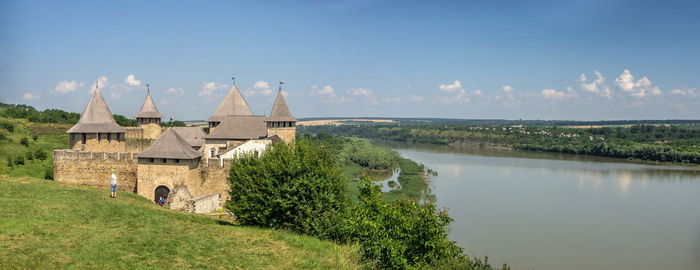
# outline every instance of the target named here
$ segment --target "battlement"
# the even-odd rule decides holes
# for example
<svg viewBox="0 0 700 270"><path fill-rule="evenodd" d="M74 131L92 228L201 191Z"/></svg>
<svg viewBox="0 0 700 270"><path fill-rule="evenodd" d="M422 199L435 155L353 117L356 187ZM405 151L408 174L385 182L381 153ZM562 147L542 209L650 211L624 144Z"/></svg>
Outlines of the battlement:
<svg viewBox="0 0 700 270"><path fill-rule="evenodd" d="M118 189L134 192L136 190L137 170L138 164L137 159L134 153L114 152L90 152L71 150L53 150L53 161L54 179L59 182L73 183L108 188L111 170L117 170L116 174L118 178Z"/></svg>
<svg viewBox="0 0 700 270"><path fill-rule="evenodd" d="M73 160L77 161L82 160L88 161L87 160L103 161L107 160L116 161L123 161L127 162L132 161L136 161L136 153L118 152L90 152L74 150L65 149L63 150L53 150L53 160Z"/></svg>

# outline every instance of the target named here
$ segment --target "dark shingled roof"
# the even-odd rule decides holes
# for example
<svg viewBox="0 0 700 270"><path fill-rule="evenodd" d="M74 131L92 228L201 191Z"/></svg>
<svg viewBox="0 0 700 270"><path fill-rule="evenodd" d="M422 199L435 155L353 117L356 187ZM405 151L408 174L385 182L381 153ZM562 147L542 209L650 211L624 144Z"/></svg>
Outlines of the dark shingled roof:
<svg viewBox="0 0 700 270"><path fill-rule="evenodd" d="M238 89L235 85L233 85L218 107L217 109L207 121L210 122L222 122L225 117L230 115L243 116L252 116L253 114L251 110L246 101Z"/></svg>
<svg viewBox="0 0 700 270"><path fill-rule="evenodd" d="M289 109L283 94L279 91L269 117L264 120L270 122L279 121L292 122L297 121L292 115Z"/></svg>
<svg viewBox="0 0 700 270"><path fill-rule="evenodd" d="M98 89L96 89L91 99L87 105L78 123L68 130L67 133L124 133L125 129L118 125L114 119L109 108Z"/></svg>
<svg viewBox="0 0 700 270"><path fill-rule="evenodd" d="M140 110L136 115L135 117L138 118L163 118L163 117L158 111L152 97L150 93L147 93L147 95L142 106Z"/></svg>
<svg viewBox="0 0 700 270"><path fill-rule="evenodd" d="M201 157L202 153L193 149L180 135L171 128L168 128L149 148L136 155L140 158L158 158L181 159L193 159Z"/></svg>
<svg viewBox="0 0 700 270"><path fill-rule="evenodd" d="M267 133L266 125L264 121L264 116L238 116L230 115L225 117L221 123L209 134L204 139L257 139L266 137Z"/></svg>
<svg viewBox="0 0 700 270"><path fill-rule="evenodd" d="M173 127L172 129L181 137L192 147L200 147L205 143L204 137L207 135L202 128L198 127Z"/></svg>

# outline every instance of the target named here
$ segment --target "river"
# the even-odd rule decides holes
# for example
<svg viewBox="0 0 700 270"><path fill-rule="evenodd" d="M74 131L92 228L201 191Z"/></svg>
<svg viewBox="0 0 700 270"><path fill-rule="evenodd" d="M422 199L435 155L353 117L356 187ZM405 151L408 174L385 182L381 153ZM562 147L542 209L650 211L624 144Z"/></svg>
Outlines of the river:
<svg viewBox="0 0 700 270"><path fill-rule="evenodd" d="M448 209L455 222L450 227L450 238L466 249L469 254L481 257L488 256L489 261L498 265L505 262L515 269L700 269L700 170L696 168L642 164L613 159L507 150L457 150L447 146L378 143L398 151L402 156L423 164L439 173L431 178L431 188L438 206Z"/></svg>

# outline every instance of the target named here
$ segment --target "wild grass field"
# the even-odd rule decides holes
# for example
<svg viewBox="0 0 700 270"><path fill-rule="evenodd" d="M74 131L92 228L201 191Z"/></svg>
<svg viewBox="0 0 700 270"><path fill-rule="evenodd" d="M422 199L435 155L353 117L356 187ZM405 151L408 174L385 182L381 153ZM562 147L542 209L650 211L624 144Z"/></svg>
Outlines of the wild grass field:
<svg viewBox="0 0 700 270"><path fill-rule="evenodd" d="M55 149L64 149L68 147L68 134L64 133L71 126L67 124L39 123L30 122L25 119L21 119L0 117L0 123L3 125L0 128L0 174L3 174L15 177L23 176L41 178L47 177L47 173L51 173L52 156L51 152Z"/></svg>
<svg viewBox="0 0 700 270"><path fill-rule="evenodd" d="M94 268L149 268L280 269L358 269L355 248L282 231L234 225L228 221L194 214L175 212L162 208L137 195L122 192L116 199L110 199L106 190L60 183L33 178L14 178L0 176L0 250L0 269Z"/></svg>

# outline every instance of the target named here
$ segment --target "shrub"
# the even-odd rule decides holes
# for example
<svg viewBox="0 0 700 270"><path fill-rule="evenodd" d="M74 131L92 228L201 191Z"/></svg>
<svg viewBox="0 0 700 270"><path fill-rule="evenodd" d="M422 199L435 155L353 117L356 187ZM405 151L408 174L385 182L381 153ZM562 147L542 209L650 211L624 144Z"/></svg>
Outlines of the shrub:
<svg viewBox="0 0 700 270"><path fill-rule="evenodd" d="M26 147L30 146L29 145L29 140L25 137L24 137L20 140L20 144Z"/></svg>
<svg viewBox="0 0 700 270"><path fill-rule="evenodd" d="M435 204L427 203L421 206L412 200L398 200L392 203L387 203L382 200L380 186L372 183L369 177L362 177L360 184L359 204L353 206L343 222L342 234L344 242L359 243L363 258L374 267L382 269L424 269L448 261L455 261L464 257L461 261L470 261L463 254L463 250L448 238L446 227L452 220L445 211L436 212Z"/></svg>
<svg viewBox="0 0 700 270"><path fill-rule="evenodd" d="M49 180L53 180L53 170L51 166L49 167L45 170L44 177L44 179Z"/></svg>
<svg viewBox="0 0 700 270"><path fill-rule="evenodd" d="M40 160L46 160L48 156L46 152L40 149L37 149L35 153L35 157Z"/></svg>
<svg viewBox="0 0 700 270"><path fill-rule="evenodd" d="M12 123L4 122L0 122L0 128L3 128L7 130L12 133L13 131L14 133L14 125Z"/></svg>
<svg viewBox="0 0 700 270"><path fill-rule="evenodd" d="M34 156L32 152L30 151L29 151L25 153L25 156L28 161L30 161L34 159Z"/></svg>
<svg viewBox="0 0 700 270"><path fill-rule="evenodd" d="M11 157L6 157L6 163L8 167L13 167L13 161Z"/></svg>
<svg viewBox="0 0 700 270"><path fill-rule="evenodd" d="M32 137L33 141L35 141L36 142L38 138L38 135L33 135Z"/></svg>
<svg viewBox="0 0 700 270"><path fill-rule="evenodd" d="M24 165L25 163L25 158L23 156L20 156L16 157L15 161L15 165Z"/></svg>
<svg viewBox="0 0 700 270"><path fill-rule="evenodd" d="M338 217L347 206L345 184L330 152L320 147L316 147L306 140L299 140L295 146L282 143L274 144L263 157L249 156L233 161L229 177L231 201L226 205L237 217L239 221L243 224L285 229L322 238L334 238Z"/></svg>

